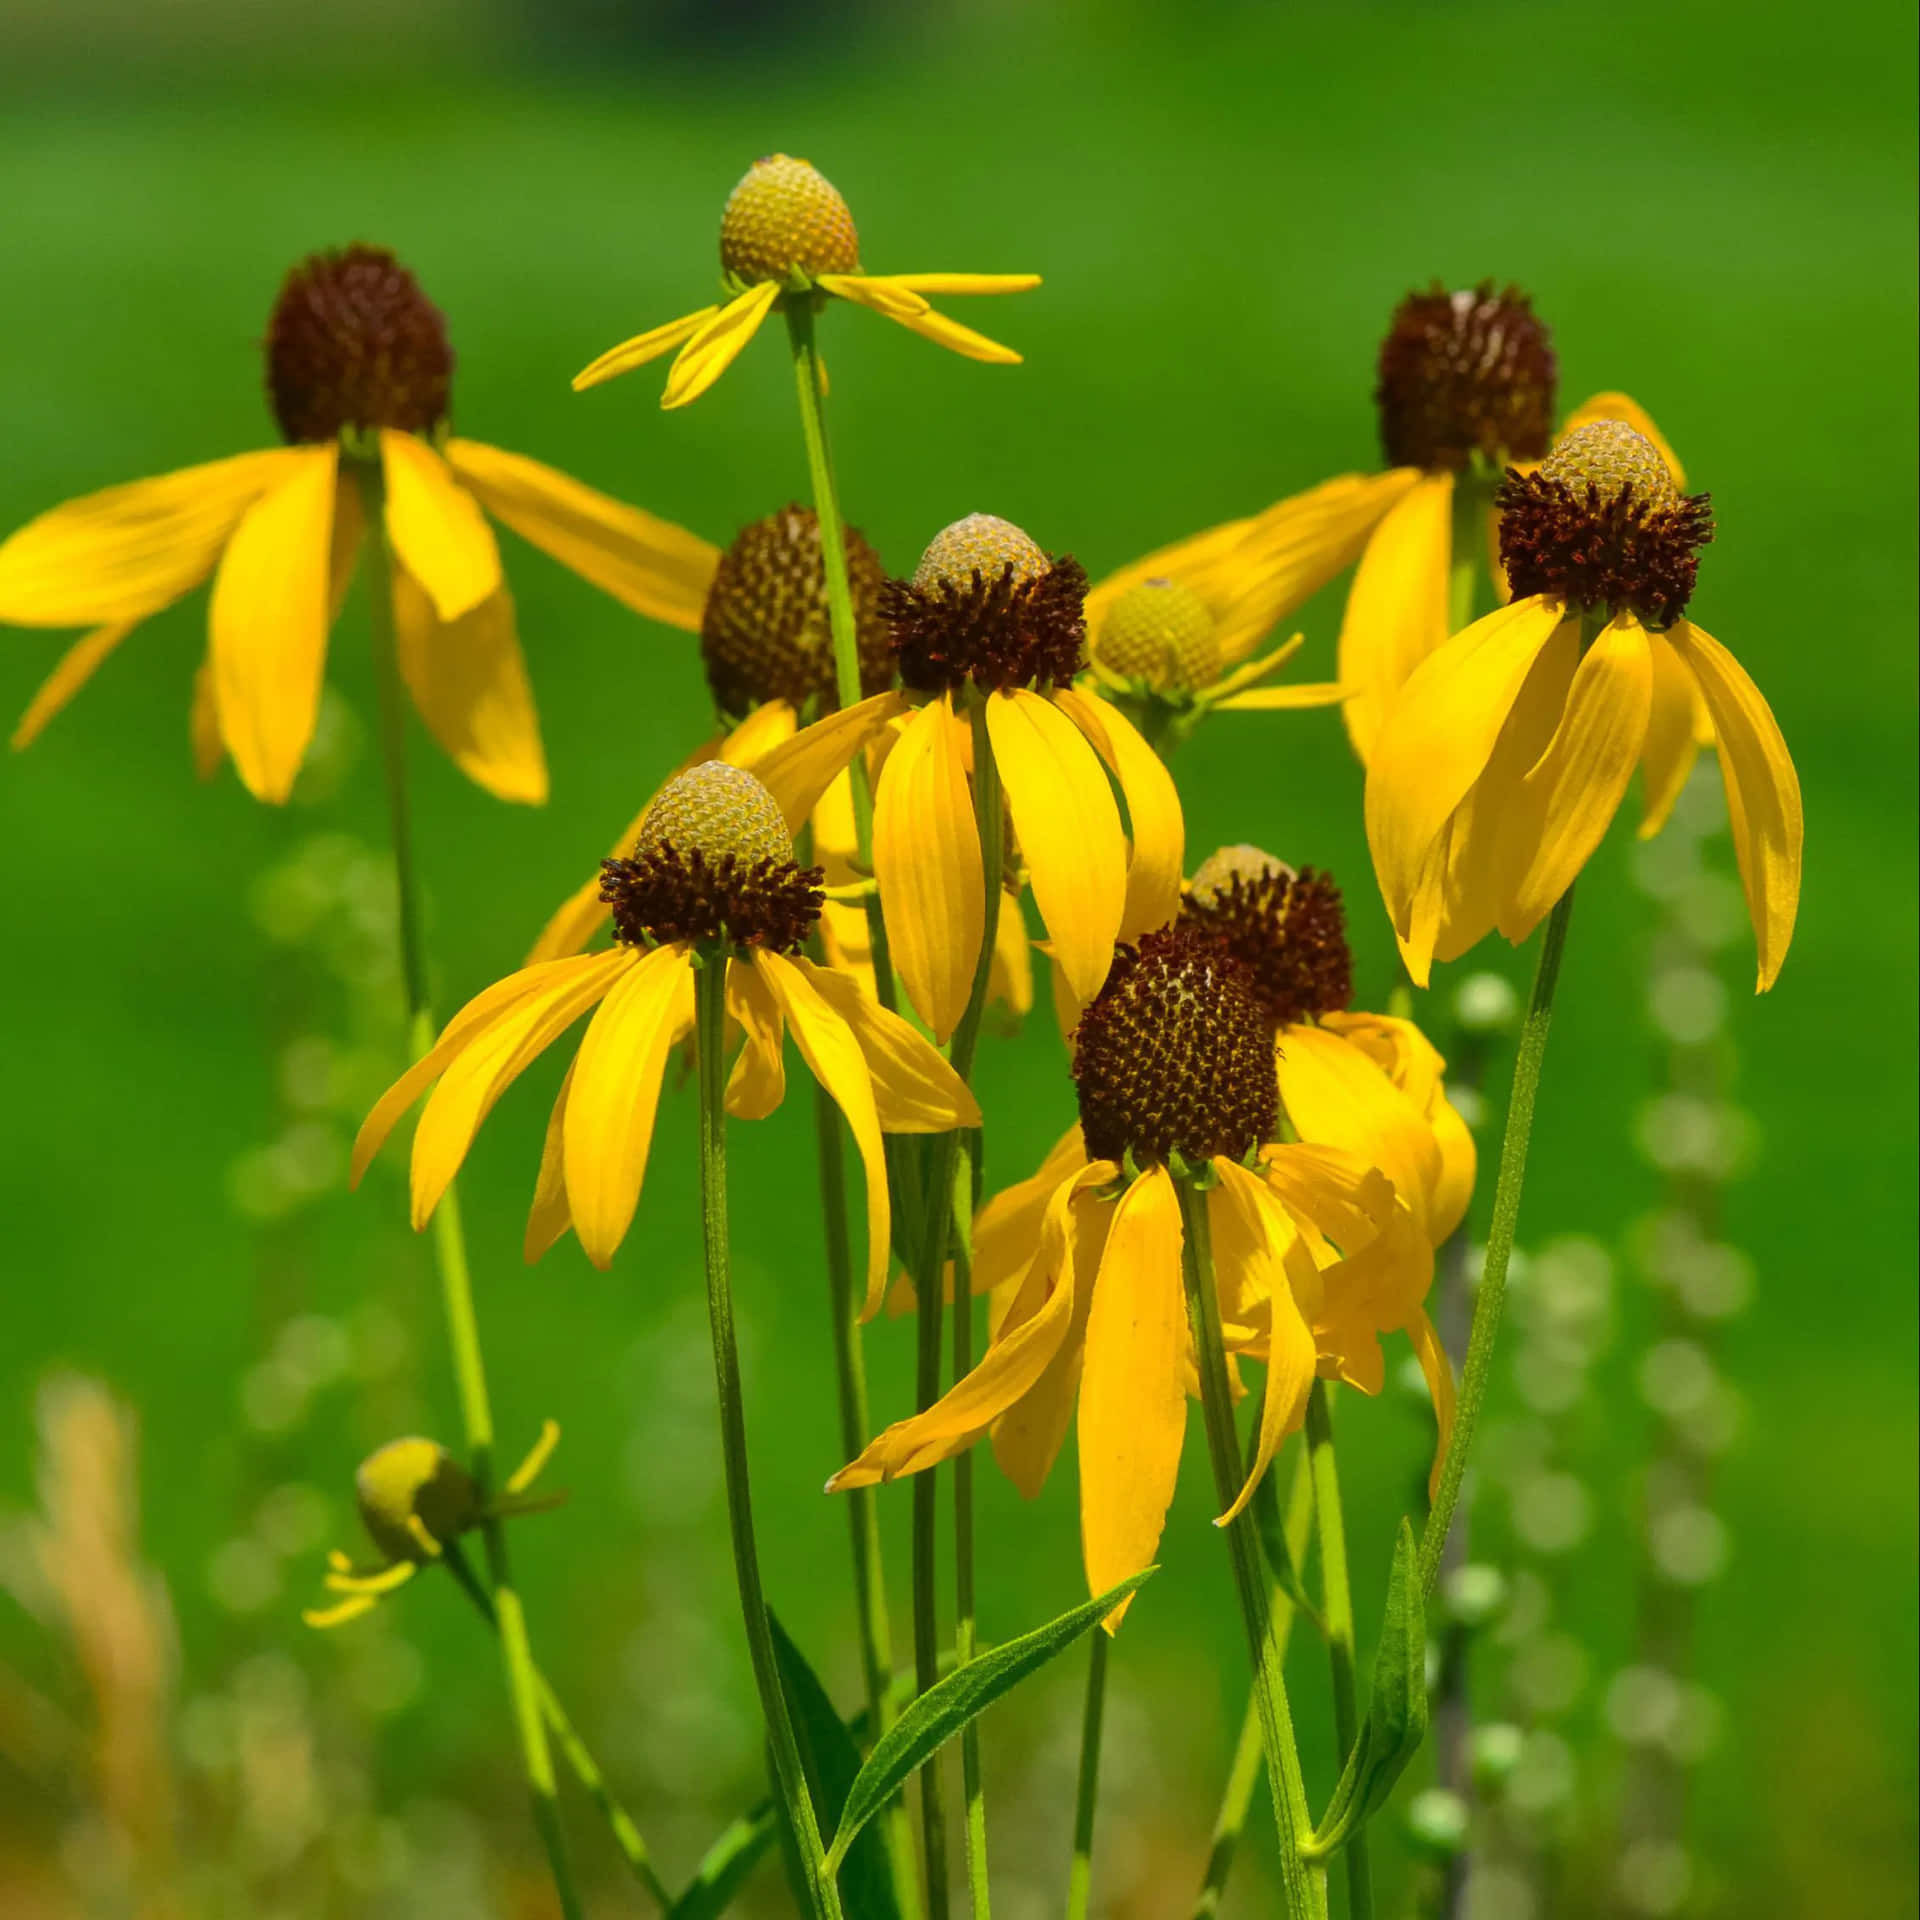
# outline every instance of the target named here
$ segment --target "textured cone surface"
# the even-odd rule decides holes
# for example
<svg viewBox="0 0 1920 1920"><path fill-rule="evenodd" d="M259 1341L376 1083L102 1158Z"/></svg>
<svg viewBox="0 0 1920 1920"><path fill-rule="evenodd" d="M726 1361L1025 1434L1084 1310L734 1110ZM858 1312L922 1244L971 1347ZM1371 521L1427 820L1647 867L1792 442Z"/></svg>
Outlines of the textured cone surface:
<svg viewBox="0 0 1920 1920"><path fill-rule="evenodd" d="M718 760L705 762L678 775L663 788L644 817L633 855L636 860L671 849L684 856L697 853L714 862L729 856L744 865L766 861L792 863L792 839L780 808L770 791L750 772Z"/></svg>
<svg viewBox="0 0 1920 1920"><path fill-rule="evenodd" d="M798 707L811 697L830 695L835 689L835 666L817 517L811 509L791 505L744 528L721 558L702 614L701 649L710 688L721 712L739 718L765 702L783 699ZM863 695L883 691L892 681L892 653L879 603L886 576L877 554L856 529L845 529L845 546Z"/></svg>
<svg viewBox="0 0 1920 1920"><path fill-rule="evenodd" d="M1049 557L1025 532L1004 518L976 512L943 528L927 546L912 578L912 586L923 592L939 587L962 591L970 586L976 573L989 585L1011 567L1013 585L1019 587L1037 580L1050 569Z"/></svg>
<svg viewBox="0 0 1920 1920"><path fill-rule="evenodd" d="M1565 484L1580 496L1590 482L1597 488L1602 503L1619 497L1631 485L1635 499L1651 512L1665 512L1678 507L1682 499L1664 459L1651 442L1625 422L1597 419L1564 436L1538 469L1543 478Z"/></svg>
<svg viewBox="0 0 1920 1920"><path fill-rule="evenodd" d="M421 1560L424 1551L408 1526L409 1517L416 1517L435 1541L445 1545L478 1519L478 1493L470 1476L444 1447L424 1438L410 1437L389 1442L363 1461L356 1474L356 1499L364 1527L388 1561Z"/></svg>
<svg viewBox="0 0 1920 1920"><path fill-rule="evenodd" d="M1178 924L1219 941L1245 968L1249 985L1274 1029L1349 1007L1353 995L1352 965L1340 893L1330 877L1307 867L1298 871L1260 849L1243 845L1220 849L1200 866L1180 908Z"/></svg>
<svg viewBox="0 0 1920 1920"><path fill-rule="evenodd" d="M1157 578L1140 583L1121 596L1111 608L1095 648L1100 662L1118 676L1145 681L1156 692L1185 692L1209 685L1219 677L1221 660L1214 617L1202 598L1183 583Z"/></svg>
<svg viewBox="0 0 1920 1920"><path fill-rule="evenodd" d="M723 271L745 281L785 280L794 269L810 277L829 273L850 274L859 272L858 235L848 206L836 189L808 161L777 153L756 161L730 195L723 213L720 246Z"/></svg>
<svg viewBox="0 0 1920 1920"><path fill-rule="evenodd" d="M443 315L421 290L413 275L388 250L356 244L345 249L313 255L289 274L268 322L266 360L269 400L285 438L294 444L332 441L346 428L427 432L447 418L453 359Z"/></svg>
<svg viewBox="0 0 1920 1920"><path fill-rule="evenodd" d="M1249 886L1276 879L1290 883L1296 874L1292 867L1257 846L1241 843L1220 848L1206 858L1196 870L1190 885L1191 898L1205 907L1214 905L1236 880Z"/></svg>

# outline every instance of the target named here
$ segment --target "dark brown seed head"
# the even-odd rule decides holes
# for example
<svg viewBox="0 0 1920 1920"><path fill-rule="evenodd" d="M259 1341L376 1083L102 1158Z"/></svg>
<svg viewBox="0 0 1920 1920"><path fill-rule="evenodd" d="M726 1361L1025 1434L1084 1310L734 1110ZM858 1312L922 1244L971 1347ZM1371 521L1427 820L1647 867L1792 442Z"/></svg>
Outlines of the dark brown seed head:
<svg viewBox="0 0 1920 1920"><path fill-rule="evenodd" d="M1239 846L1220 849L1201 865L1181 906L1178 923L1217 938L1247 969L1252 989L1275 1029L1348 1007L1352 997L1352 966L1340 894L1330 877L1310 868L1297 871L1257 848Z"/></svg>
<svg viewBox="0 0 1920 1920"><path fill-rule="evenodd" d="M722 556L702 612L701 649L710 689L721 713L736 720L767 701L786 700L798 708L810 697L831 695L835 687L835 667L817 517L813 509L791 505L744 528ZM849 582L856 620L862 694L879 693L891 684L894 664L888 631L878 609L886 575L876 553L855 528L845 528Z"/></svg>
<svg viewBox="0 0 1920 1920"><path fill-rule="evenodd" d="M320 443L336 439L344 428L429 432L446 419L454 360L443 315L389 250L358 244L314 254L289 273L269 320L266 344L267 382L271 406L289 443Z"/></svg>
<svg viewBox="0 0 1920 1920"><path fill-rule="evenodd" d="M356 1501L365 1530L388 1561L421 1560L430 1556L409 1522L414 1519L443 1548L481 1517L478 1490L469 1473L445 1448L426 1438L408 1437L389 1442L367 1458L355 1472Z"/></svg>
<svg viewBox="0 0 1920 1920"><path fill-rule="evenodd" d="M839 192L807 161L778 153L757 160L734 189L723 212L720 245L723 272L743 282L784 281L796 271L811 278L824 273L859 273L859 243L851 213Z"/></svg>
<svg viewBox="0 0 1920 1920"><path fill-rule="evenodd" d="M805 942L821 913L821 869L800 869L793 858L792 836L773 794L750 773L723 761L708 761L679 774L662 789L645 816L632 855L602 862L601 899L611 907L617 939L629 945L683 941L794 951Z"/></svg>
<svg viewBox="0 0 1920 1920"><path fill-rule="evenodd" d="M1427 292L1410 294L1397 309L1380 355L1376 393L1384 452L1389 465L1458 472L1477 455L1494 464L1539 459L1550 444L1558 370L1548 330L1533 312L1528 297L1512 286L1499 293L1489 279L1470 291L1447 292L1436 282Z"/></svg>
<svg viewBox="0 0 1920 1920"><path fill-rule="evenodd" d="M1101 665L1122 678L1142 681L1153 693L1185 694L1210 685L1220 677L1222 662L1214 615L1201 595L1179 581L1155 577L1139 583L1114 601L1096 638L1093 652Z"/></svg>
<svg viewBox="0 0 1920 1920"><path fill-rule="evenodd" d="M1536 472L1508 472L1497 497L1501 557L1513 598L1550 594L1585 612L1632 613L1649 628L1663 629L1681 617L1696 583L1698 549L1714 538L1709 494L1681 495L1658 448L1625 422L1606 420L1591 422L1568 434Z"/></svg>
<svg viewBox="0 0 1920 1920"><path fill-rule="evenodd" d="M971 680L982 692L1067 684L1084 668L1086 573L1070 555L1053 561L1023 532L1002 518L976 513L943 529L929 545L911 581L889 580L880 601L905 686L924 693L956 690Z"/></svg>
<svg viewBox="0 0 1920 1920"><path fill-rule="evenodd" d="M1164 1164L1176 1153L1193 1165L1220 1154L1238 1160L1274 1136L1278 1111L1271 1025L1253 990L1247 969L1217 939L1178 923L1118 949L1105 986L1082 1016L1074 1035L1074 1072L1086 1150L1091 1157L1121 1161L1129 1152L1137 1166Z"/></svg>

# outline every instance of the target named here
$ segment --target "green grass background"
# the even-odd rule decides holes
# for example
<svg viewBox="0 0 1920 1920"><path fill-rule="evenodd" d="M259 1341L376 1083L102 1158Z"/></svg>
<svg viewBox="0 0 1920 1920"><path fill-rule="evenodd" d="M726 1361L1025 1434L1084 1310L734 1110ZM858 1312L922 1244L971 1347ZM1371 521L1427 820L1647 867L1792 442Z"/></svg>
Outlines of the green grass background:
<svg viewBox="0 0 1920 1920"><path fill-rule="evenodd" d="M806 487L785 359L772 333L697 407L663 416L654 372L575 398L566 377L608 343L710 298L718 207L747 160L774 147L811 156L850 197L871 268L1038 269L1044 291L962 312L1027 354L1013 371L963 363L860 311L828 316L834 436L849 511L898 571L947 519L987 508L1102 571L1162 541L1377 458L1369 388L1385 315L1409 285L1516 279L1555 328L1566 402L1618 385L1650 407L1717 508L1694 612L1741 656L1776 708L1805 783L1809 853L1799 932L1779 989L1733 1018L1764 1157L1728 1207L1761 1281L1727 1356L1752 1417L1721 1481L1733 1566L1705 1600L1701 1671L1727 1702L1730 1734L1703 1771L1699 1829L1745 1915L1844 1910L1815 1893L1873 1865L1910 1906L1914 1707L1914 22L1894 5L1547 7L1471 4L954 11L735 44L567 48L486 16L339 31L308 65L280 42L88 40L25 11L0 131L0 528L93 487L271 442L256 347L281 272L305 249L361 237L395 246L451 317L459 430L544 458L716 539ZM372 1290L399 1302L417 1336L417 1420L454 1435L424 1248L401 1242L393 1172L264 1233L227 1206L225 1168L275 1123L269 1039L285 964L247 910L257 872L316 829L384 839L376 763L364 756L334 799L285 814L191 777L184 714L206 613L200 596L143 629L30 754L0 764L5 880L0 1497L29 1498L32 1388L55 1362L99 1370L143 1416L147 1547L172 1579L190 1677L246 1644L290 1642L299 1582L268 1621L236 1625L208 1601L202 1567L261 1491L235 1388L286 1310L345 1311ZM506 1444L558 1414L571 1507L518 1536L531 1617L563 1685L621 1714L644 1710L609 1686L625 1626L664 1580L730 1619L718 1501L663 1533L631 1486L696 1468L646 1456L635 1339L699 1321L690 1101L669 1101L639 1223L610 1276L565 1245L530 1273L517 1254L554 1061L489 1121L464 1185ZM543 812L493 804L419 742L417 808L447 1006L511 968L545 914L707 723L692 642L638 620L507 538L555 779ZM735 1230L769 1589L832 1676L851 1678L839 1513L817 1491L836 1459L806 1100L737 1134ZM1653 1058L1637 988L1644 915L1616 832L1581 887L1522 1232L1616 1235L1655 1195L1627 1133ZM1345 878L1368 1005L1384 995L1392 951L1364 858L1358 771L1330 715L1225 717L1179 766L1193 850L1249 838ZM1198 1426L1160 1577L1120 1639L1119 1672L1164 1722L1165 1822L1197 1862L1243 1663L1203 1489ZM429 1686L384 1732L387 1779L484 1794L509 1753L490 1658L447 1592L407 1597ZM1080 1595L1070 1460L1034 1508L982 1472L982 1623L1007 1636ZM1058 1040L1040 1016L981 1063L995 1180L1025 1172L1070 1114ZM1600 1376L1615 1453L1592 1475L1603 1518L1578 1613L1602 1666L1626 1648L1625 1493L1646 1420L1619 1356ZM1364 1613L1373 1613L1418 1432L1400 1409L1353 1404L1344 1422ZM271 1468L340 1489L386 1410L340 1393ZM58 643L22 632L0 646L0 710L23 707ZM879 1412L907 1405L910 1334L885 1323L868 1340ZM370 715L362 629L351 611L336 635L334 684ZM685 1443L704 1447L709 1390L698 1341L684 1344ZM1330 667L1335 595L1309 608L1307 672ZM1802 1765L1818 1728L1842 1729L1838 1784ZM27 1624L0 1613L0 1648L33 1660ZM1526 960L1495 944L1474 957L1523 979ZM902 1547L906 1492L884 1503Z"/></svg>

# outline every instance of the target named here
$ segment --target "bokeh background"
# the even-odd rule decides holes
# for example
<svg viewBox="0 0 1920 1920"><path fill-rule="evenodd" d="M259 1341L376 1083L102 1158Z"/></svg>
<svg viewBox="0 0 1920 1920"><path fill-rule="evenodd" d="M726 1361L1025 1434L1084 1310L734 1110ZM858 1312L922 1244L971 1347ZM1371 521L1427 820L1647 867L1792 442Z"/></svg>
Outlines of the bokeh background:
<svg viewBox="0 0 1920 1920"><path fill-rule="evenodd" d="M718 209L752 157L778 147L815 160L855 208L872 267L1038 270L1045 290L969 314L1026 352L1017 370L984 369L850 309L829 316L834 432L849 513L897 571L940 524L975 508L1014 518L1096 573L1208 523L1376 460L1371 365L1387 314L1410 287L1518 282L1556 330L1565 401L1623 386L1640 398L1712 492L1720 527L1694 608L1767 690L1806 791L1809 865L1798 938L1778 990L1754 1002L1745 937L1710 946L1722 989L1694 982L1734 1108L1651 1108L1684 1016L1648 1003L1649 932L1663 884L1622 823L1582 883L1522 1225L1536 1267L1574 1275L1574 1387L1503 1368L1481 1537L1551 1631L1485 1646L1484 1707L1527 1732L1518 1870L1483 1887L1484 1920L1539 1912L1913 1912L1915 1771L1914 733L1915 139L1912 10L1891 3L651 6L393 0L312 10L0 0L0 529L79 492L270 442L257 343L286 268L304 251L361 237L395 247L451 317L460 430L547 460L719 540L804 493L789 374L774 336L692 410L664 416L641 376L582 398L566 378L604 345L709 297ZM407 1231L390 1162L350 1197L344 1140L399 1048L389 1011L391 925L361 608L337 629L324 740L295 805L197 784L185 733L204 596L145 627L30 753L2 764L5 1099L0 1103L0 1903L10 1914L129 1912L128 1849L171 1831L179 1879L143 1911L289 1915L543 1912L490 1645L444 1580L330 1638L299 1624L329 1543L352 1543L351 1470L397 1431L455 1435L427 1251ZM726 1555L699 1276L690 1104L667 1108L638 1228L609 1275L566 1243L532 1272L518 1239L556 1061L542 1062L484 1131L464 1184L504 1447L559 1418L570 1506L516 1534L535 1639L672 1872L753 1793L759 1762ZM555 793L544 811L514 810L469 788L422 742L416 788L442 1004L512 965L654 783L705 732L704 691L691 641L639 621L505 535ZM807 1102L735 1136L737 1276L770 1592L823 1672L852 1701L843 1517L818 1488L837 1461ZM1200 1474L1117 1649L1095 1906L1115 1916L1185 1912L1243 1697L1243 1653ZM1612 1677L1634 1657L1648 1462L1687 1395L1653 1368L1667 1307L1646 1279L1646 1220L1681 1173L1705 1167L1736 1278L1703 1296L1712 1507L1673 1572L1697 1624L1683 1704L1650 1732ZM1391 946L1365 862L1358 775L1331 715L1228 716L1179 767L1195 856L1251 838L1346 879L1367 1005L1390 981ZM118 1677L135 1813L103 1803L90 1755L113 1678L90 1672L50 1575L45 1514L119 1481L111 1444L75 1375L100 1380L137 1419L138 1551L77 1586L148 1621L151 1668ZM1067 1852L1080 1661L1065 1662L985 1725L1005 1913L1059 1909ZM1071 1459L1034 1506L981 1473L982 1629L1007 1636L1080 1596ZM1349 1402L1342 1414L1364 1632L1427 1444L1414 1399ZM1060 1042L1046 1017L984 1051L991 1178L1026 1172L1069 1113ZM1684 1861L1619 1874L1634 1744L1666 1738L1689 1801ZM1386 1913L1401 1911L1425 1869L1402 1817L1425 1763L1379 1826ZM0 646L0 709L13 712L50 668L55 636L17 633ZM604 1913L644 1911L584 1809L572 1825ZM1294 1674L1315 1777L1327 1781L1322 1674L1303 1641ZM907 1405L903 1324L868 1339L877 1410ZM1442 977L1432 1025L1446 1032L1455 987L1474 970L1525 981L1498 943ZM1228 1911L1269 1911L1258 1812ZM1330 671L1337 591L1307 609L1308 672ZM1687 816L1725 897L1710 785ZM905 1496L889 1494L897 1628L904 1619ZM757 1912L786 1910L777 1867L752 1892Z"/></svg>

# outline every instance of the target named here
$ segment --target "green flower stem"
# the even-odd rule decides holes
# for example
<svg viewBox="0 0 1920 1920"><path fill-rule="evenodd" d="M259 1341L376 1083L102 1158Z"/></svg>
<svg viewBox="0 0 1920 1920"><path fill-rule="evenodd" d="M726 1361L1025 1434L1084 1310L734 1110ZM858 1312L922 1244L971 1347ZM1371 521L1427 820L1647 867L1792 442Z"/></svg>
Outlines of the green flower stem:
<svg viewBox="0 0 1920 1920"><path fill-rule="evenodd" d="M1437 1581L1468 1454L1487 1390L1522 1195L1533 1115L1575 891L1570 885L1549 916L1518 1042L1485 1255L1459 1391L1455 1423L1420 1544L1418 1565L1423 1595L1431 1596Z"/></svg>
<svg viewBox="0 0 1920 1920"><path fill-rule="evenodd" d="M969 1144L963 1144L954 1161L952 1242L954 1266L953 1301L953 1378L957 1382L972 1369L973 1298L972 1293L972 1236L974 1157ZM970 1448L955 1456L953 1498L955 1538L956 1617L954 1639L954 1661L964 1664L976 1651L973 1551L973 1460ZM974 1920L989 1920L990 1902L985 1810L977 1721L969 1721L960 1733L969 1891Z"/></svg>
<svg viewBox="0 0 1920 1920"><path fill-rule="evenodd" d="M1326 1382L1316 1379L1310 1389L1306 1417L1306 1438L1320 1546L1324 1614L1326 1620L1338 1757L1344 1767L1358 1734L1355 1628L1329 1394ZM1372 1920L1374 1907L1365 1829L1356 1830L1344 1848L1350 1920Z"/></svg>
<svg viewBox="0 0 1920 1920"><path fill-rule="evenodd" d="M411 1057L421 1059L435 1041L406 769L406 706L392 625L391 564L384 524L384 484L377 462L352 461L368 529L368 595L382 747L398 893L398 928ZM572 1920L583 1912L573 1881L558 1811L556 1785L523 1607L512 1579L504 1525L490 1513L482 1528L506 1684L534 1813L563 1915ZM490 1504L493 1486L494 1428L457 1192L449 1186L433 1216L432 1239L443 1298L469 1468L484 1511Z"/></svg>
<svg viewBox="0 0 1920 1920"><path fill-rule="evenodd" d="M599 1808L617 1846L637 1878L664 1913L674 1905L674 1896L660 1877L638 1826L610 1789L593 1755L577 1732L544 1675L536 1668L534 1676L542 1714L562 1755L580 1783ZM482 1582L475 1576L456 1540L446 1543L445 1560L458 1585L496 1634L499 1629L498 1616Z"/></svg>
<svg viewBox="0 0 1920 1920"><path fill-rule="evenodd" d="M1313 1828L1284 1682L1282 1648L1277 1635L1252 1511L1244 1509L1226 1530L1237 1591L1248 1641L1279 1846L1280 1873L1287 1920L1327 1920L1326 1879L1323 1867L1302 1860L1299 1849ZM1175 1179L1183 1227L1183 1262L1201 1374L1203 1409L1217 1494L1223 1510L1237 1498L1244 1475L1234 1422L1211 1249L1206 1200L1187 1180Z"/></svg>
<svg viewBox="0 0 1920 1920"><path fill-rule="evenodd" d="M843 709L857 704L862 698L857 629L846 558L845 534L824 415L824 380L817 350L813 295L795 293L781 300L789 332L811 486L818 525L834 660L837 703ZM881 905L877 892L868 896L866 906L877 993L882 1005L897 1011L898 999ZM864 756L856 756L850 770L858 862L862 870L871 873L873 804Z"/></svg>
<svg viewBox="0 0 1920 1920"><path fill-rule="evenodd" d="M1477 590L1487 552L1487 530L1491 499L1489 485L1469 470L1456 476L1452 499L1448 626L1449 637L1473 623Z"/></svg>
<svg viewBox="0 0 1920 1920"><path fill-rule="evenodd" d="M842 1920L836 1881L825 1872L824 1850L780 1676L760 1580L752 1513L747 1445L730 1283L725 1127L725 948L710 948L701 953L695 977L695 1016L699 1075L701 1190L707 1287L732 1548L750 1657L771 1748L775 1781L795 1843L812 1920Z"/></svg>
<svg viewBox="0 0 1920 1920"><path fill-rule="evenodd" d="M1217 1915L1262 1769L1261 1725L1257 1699L1249 1696L1214 1831L1205 1876L1193 1912L1193 1920L1211 1920ZM1291 1564L1298 1568L1305 1561L1313 1521L1313 1491L1308 1457L1303 1449L1297 1460L1283 1527ZM1276 1582L1268 1597L1278 1655L1283 1661L1297 1610L1288 1594Z"/></svg>
<svg viewBox="0 0 1920 1920"><path fill-rule="evenodd" d="M1073 1848L1066 1912L1067 1920L1086 1920L1091 1882L1091 1859L1097 1799L1110 1636L1101 1628L1090 1633L1090 1652L1084 1710L1075 1809Z"/></svg>

